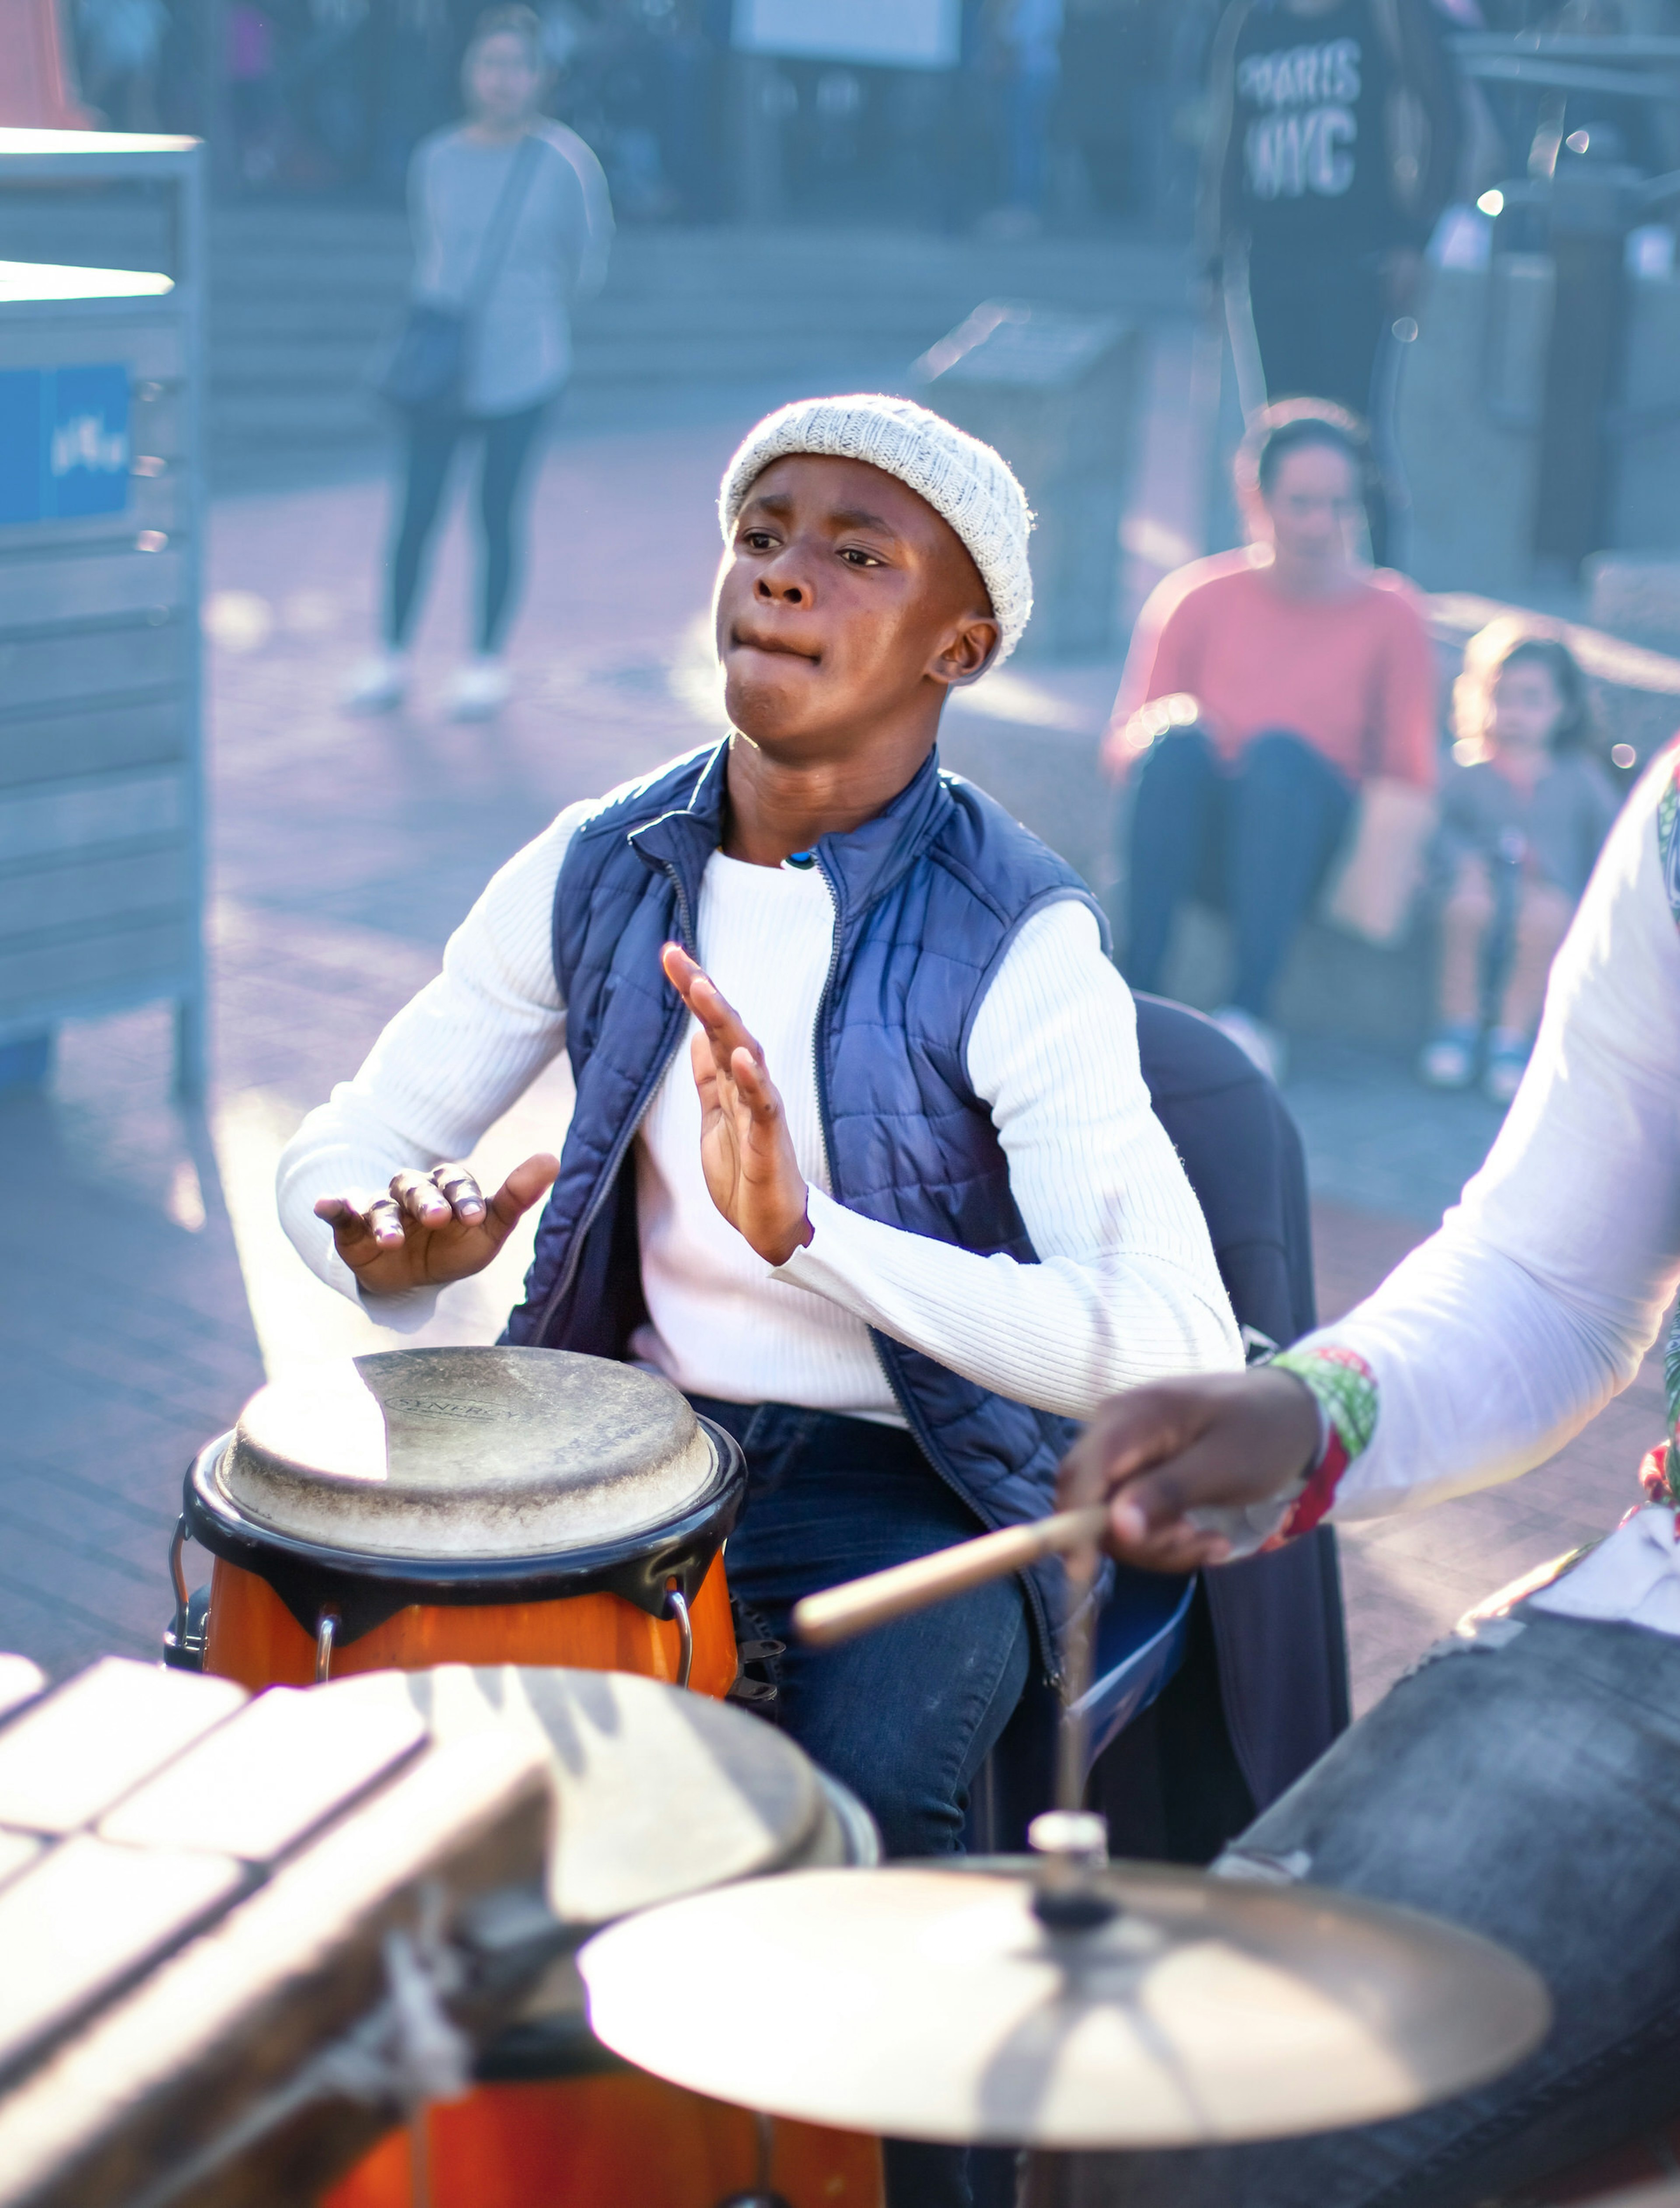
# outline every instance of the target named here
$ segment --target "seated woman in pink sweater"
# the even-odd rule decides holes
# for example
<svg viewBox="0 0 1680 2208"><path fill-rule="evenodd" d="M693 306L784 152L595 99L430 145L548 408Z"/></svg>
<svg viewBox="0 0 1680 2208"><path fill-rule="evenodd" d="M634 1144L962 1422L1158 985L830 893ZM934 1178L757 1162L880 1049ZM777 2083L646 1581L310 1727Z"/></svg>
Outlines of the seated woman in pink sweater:
<svg viewBox="0 0 1680 2208"><path fill-rule="evenodd" d="M1232 921L1236 963L1230 1003L1214 1017L1268 1073L1279 1071L1281 1042L1268 1023L1272 986L1347 830L1359 784L1376 775L1434 786L1438 705L1434 656L1415 591L1399 574L1362 565L1358 548L1368 451L1354 418L1321 402L1297 401L1268 411L1239 460L1238 483L1252 542L1245 549L1196 561L1161 583L1145 606L1136 628L1105 748L1109 765L1134 778L1128 837L1126 977L1137 989L1157 988L1179 906L1193 897L1226 909Z"/></svg>

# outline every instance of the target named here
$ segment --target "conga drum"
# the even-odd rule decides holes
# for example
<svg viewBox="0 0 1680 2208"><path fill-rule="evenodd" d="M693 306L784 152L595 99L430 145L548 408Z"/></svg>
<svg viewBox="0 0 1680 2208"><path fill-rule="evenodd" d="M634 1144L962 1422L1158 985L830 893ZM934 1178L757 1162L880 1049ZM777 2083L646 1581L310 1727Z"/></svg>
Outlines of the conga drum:
<svg viewBox="0 0 1680 2208"><path fill-rule="evenodd" d="M488 1718L539 1733L547 1744L558 1806L547 1878L549 1905L583 1939L591 1932L657 1903L743 1878L878 1862L879 1840L867 1811L777 1730L735 1709L642 1678L559 1671L463 1671L452 1666L412 1677L409 1686L434 1737L447 1743ZM477 2088L462 2102L432 2106L426 2117L428 2176L432 2208L717 2208L731 2195L769 2187L795 2208L880 2208L882 2181L879 2142L863 2134L782 2120L761 2126L750 2111L689 2092L621 2063L591 2033L582 1983L569 1955L552 1967L515 2024L480 2057ZM321 2208L410 2208L414 2173L411 2135L394 2133L324 2198ZM688 2008L697 2033L775 2031L776 2019L732 2013L726 1987L693 1983L674 1955L669 1977L647 1996Z"/></svg>
<svg viewBox="0 0 1680 2208"><path fill-rule="evenodd" d="M727 1695L738 1667L721 1550L744 1499L745 1463L733 1437L695 1414L681 1392L657 1375L609 1360L537 1348L482 1347L381 1353L303 1371L269 1383L250 1400L234 1430L202 1450L186 1478L183 1527L213 1555L203 1668L250 1687L307 1683L352 1671L502 1662L639 1672L714 1695Z"/></svg>

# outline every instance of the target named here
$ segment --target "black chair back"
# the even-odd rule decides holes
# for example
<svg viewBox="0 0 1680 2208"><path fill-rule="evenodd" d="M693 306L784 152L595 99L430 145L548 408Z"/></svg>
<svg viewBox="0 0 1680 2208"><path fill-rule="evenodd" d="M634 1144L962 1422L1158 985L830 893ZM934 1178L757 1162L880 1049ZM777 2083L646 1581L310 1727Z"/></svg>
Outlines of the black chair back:
<svg viewBox="0 0 1680 2208"><path fill-rule="evenodd" d="M1289 1547L1204 1575L1185 1664L1162 1695L1095 1763L1089 1798L1109 1815L1114 1852L1204 1861L1320 1755L1349 1720L1347 1652L1334 1533L1324 1528ZM1257 1353L1292 1341L1316 1323L1308 1190L1301 1137L1276 1088L1213 1023L1179 1004L1140 993L1136 999L1141 1065L1152 1101L1200 1202L1234 1314ZM1049 1801L1057 1705L1037 1682L1028 1692L976 1787L970 1844L985 1851L1018 1850L1029 1817Z"/></svg>

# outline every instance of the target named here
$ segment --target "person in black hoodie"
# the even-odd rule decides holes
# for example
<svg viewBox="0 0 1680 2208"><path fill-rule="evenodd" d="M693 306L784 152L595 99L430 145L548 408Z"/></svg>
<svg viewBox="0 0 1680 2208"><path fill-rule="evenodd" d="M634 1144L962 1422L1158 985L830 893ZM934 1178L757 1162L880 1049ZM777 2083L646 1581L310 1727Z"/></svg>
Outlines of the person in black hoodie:
<svg viewBox="0 0 1680 2208"><path fill-rule="evenodd" d="M1231 0L1215 36L1211 63L1213 117L1204 167L1201 235L1205 265L1223 277L1239 360L1247 355L1251 328L1268 404L1292 395L1329 399L1371 422L1379 453L1386 441L1391 346L1414 305L1424 245L1455 185L1463 136L1460 93L1431 0ZM1372 499L1372 555L1380 564L1390 558L1386 499Z"/></svg>

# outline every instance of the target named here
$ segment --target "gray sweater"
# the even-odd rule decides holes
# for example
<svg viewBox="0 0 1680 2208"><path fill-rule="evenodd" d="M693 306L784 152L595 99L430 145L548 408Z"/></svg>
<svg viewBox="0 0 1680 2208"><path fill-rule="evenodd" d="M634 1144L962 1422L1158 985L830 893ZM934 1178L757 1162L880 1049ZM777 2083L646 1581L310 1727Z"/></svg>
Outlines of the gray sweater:
<svg viewBox="0 0 1680 2208"><path fill-rule="evenodd" d="M561 124L545 119L534 127L543 153L527 177L524 197L486 299L468 334L465 394L467 413L482 417L518 412L553 395L566 381L572 365L570 308L593 295L603 284L615 228L606 179L596 158L580 138ZM465 302L497 202L517 155L518 146L477 146L456 125L424 140L413 154L408 185L416 258L412 292L417 301L459 308Z"/></svg>
<svg viewBox="0 0 1680 2208"><path fill-rule="evenodd" d="M1467 855L1528 864L1545 879L1573 900L1579 900L1618 809L1619 797L1604 766L1589 753L1573 751L1549 763L1527 798L1490 760L1450 768L1443 786L1436 857L1444 885Z"/></svg>

